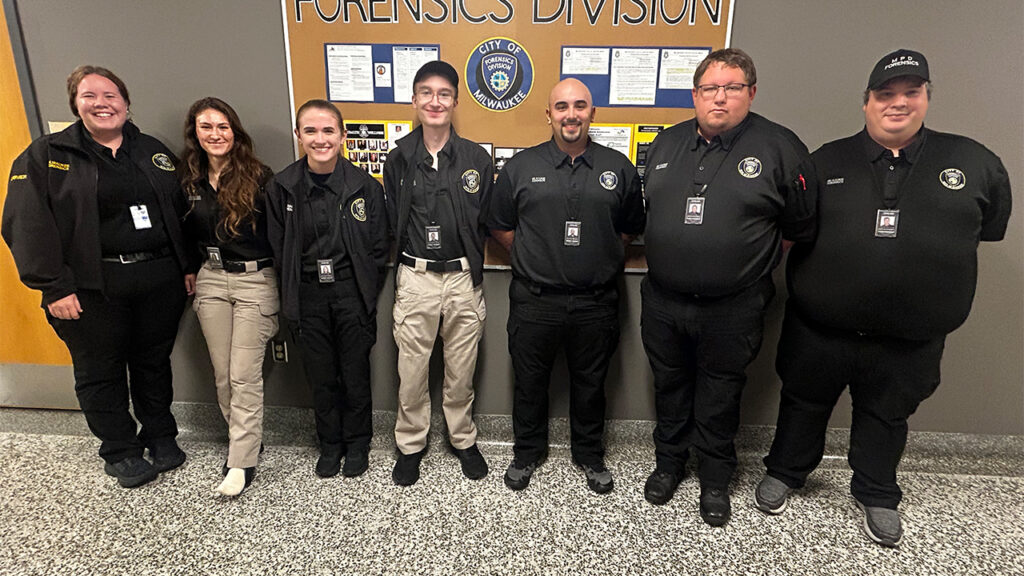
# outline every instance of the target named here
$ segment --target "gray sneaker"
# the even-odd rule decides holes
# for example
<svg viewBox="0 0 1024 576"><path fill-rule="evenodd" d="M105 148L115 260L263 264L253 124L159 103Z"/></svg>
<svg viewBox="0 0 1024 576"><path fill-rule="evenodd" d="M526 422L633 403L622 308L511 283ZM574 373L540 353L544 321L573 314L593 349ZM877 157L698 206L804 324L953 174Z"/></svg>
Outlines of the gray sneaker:
<svg viewBox="0 0 1024 576"><path fill-rule="evenodd" d="M514 458L505 472L504 479L506 486L513 490L522 490L528 487L531 477L538 464L537 462L532 462L526 463Z"/></svg>
<svg viewBox="0 0 1024 576"><path fill-rule="evenodd" d="M785 510L788 500L788 496L793 490L780 480L771 476L766 474L754 490L754 501L755 507L764 512L769 514L776 515L781 513Z"/></svg>
<svg viewBox="0 0 1024 576"><path fill-rule="evenodd" d="M894 509L866 506L857 500L857 505L864 513L863 529L870 539L886 547L897 547L901 539L903 532L898 511Z"/></svg>
<svg viewBox="0 0 1024 576"><path fill-rule="evenodd" d="M583 471L587 481L588 488L594 492L600 494L604 494L609 492L614 488L612 473L601 463L597 463L592 465L578 465Z"/></svg>

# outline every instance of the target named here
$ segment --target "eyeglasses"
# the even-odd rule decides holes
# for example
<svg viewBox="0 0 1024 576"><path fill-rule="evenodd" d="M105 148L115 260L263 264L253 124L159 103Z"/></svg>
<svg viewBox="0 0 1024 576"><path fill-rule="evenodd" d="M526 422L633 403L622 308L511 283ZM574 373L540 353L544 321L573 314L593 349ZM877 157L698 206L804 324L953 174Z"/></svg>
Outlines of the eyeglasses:
<svg viewBox="0 0 1024 576"><path fill-rule="evenodd" d="M424 104L428 103L436 97L438 101L441 105L450 105L454 99L454 93L447 90L442 90L435 93L430 88L422 88L416 91L416 96L419 101Z"/></svg>
<svg viewBox="0 0 1024 576"><path fill-rule="evenodd" d="M724 89L727 98L733 98L738 97L742 94L744 89L752 85L750 84L733 83L725 85L720 85L712 84L700 85L696 87L698 94L704 99L711 99L715 97L720 89Z"/></svg>

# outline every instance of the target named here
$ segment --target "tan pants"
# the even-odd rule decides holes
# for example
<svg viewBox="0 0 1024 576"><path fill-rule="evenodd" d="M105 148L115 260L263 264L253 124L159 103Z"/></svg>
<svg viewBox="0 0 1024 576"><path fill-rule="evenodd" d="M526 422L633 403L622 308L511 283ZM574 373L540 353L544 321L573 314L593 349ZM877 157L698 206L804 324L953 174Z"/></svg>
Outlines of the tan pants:
<svg viewBox="0 0 1024 576"><path fill-rule="evenodd" d="M403 454L417 453L426 446L431 412L428 378L430 356L437 336L442 337L445 371L443 390L443 408L452 445L461 450L476 443L476 427L472 419L473 383L478 347L487 313L481 286L474 287L470 271L437 273L417 270L405 265L399 265L395 305L393 309L394 323L393 332L398 348L398 371L400 379L398 410L395 432L396 444Z"/></svg>
<svg viewBox="0 0 1024 576"><path fill-rule="evenodd" d="M267 342L277 333L279 305L276 274L272 267L254 272L230 273L204 265L198 274L194 307L207 342L214 373L219 406L228 425L229 437L228 467L246 468L256 466L262 439L263 404L263 363Z"/></svg>

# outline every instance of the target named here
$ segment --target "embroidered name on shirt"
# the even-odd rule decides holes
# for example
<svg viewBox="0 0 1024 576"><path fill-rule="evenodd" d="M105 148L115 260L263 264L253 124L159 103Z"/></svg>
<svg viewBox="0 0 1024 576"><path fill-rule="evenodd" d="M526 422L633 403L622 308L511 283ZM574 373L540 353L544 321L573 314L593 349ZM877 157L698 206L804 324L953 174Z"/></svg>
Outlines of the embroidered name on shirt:
<svg viewBox="0 0 1024 576"><path fill-rule="evenodd" d="M53 160L48 161L48 167L64 171L68 171L70 166L64 163L60 163Z"/></svg>
<svg viewBox="0 0 1024 576"><path fill-rule="evenodd" d="M536 183L541 183L546 182L546 177L540 176L538 177L533 177L531 181L531 182Z"/></svg>
<svg viewBox="0 0 1024 576"><path fill-rule="evenodd" d="M842 177L838 178L832 178L827 180L826 185L831 185L842 184L844 183L844 179L845 178Z"/></svg>
<svg viewBox="0 0 1024 576"><path fill-rule="evenodd" d="M25 174L16 174L11 176L10 181L22 180L27 179L27 175Z"/></svg>
<svg viewBox="0 0 1024 576"><path fill-rule="evenodd" d="M655 170L660 170L666 168L668 165L668 163L662 163L657 165L656 164Z"/></svg>

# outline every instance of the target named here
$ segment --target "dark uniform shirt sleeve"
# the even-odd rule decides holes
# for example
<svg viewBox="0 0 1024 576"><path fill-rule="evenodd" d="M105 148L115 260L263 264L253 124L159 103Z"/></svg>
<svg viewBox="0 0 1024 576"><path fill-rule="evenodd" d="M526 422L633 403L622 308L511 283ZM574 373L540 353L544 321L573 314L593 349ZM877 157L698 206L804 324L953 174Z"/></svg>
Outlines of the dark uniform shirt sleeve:
<svg viewBox="0 0 1024 576"><path fill-rule="evenodd" d="M988 175L989 183L988 192L988 203L983 212L982 228L980 234L980 241L999 241L1003 239L1011 211L1012 200L1010 183L1007 171L999 158L994 156Z"/></svg>
<svg viewBox="0 0 1024 576"><path fill-rule="evenodd" d="M814 240L816 231L817 184L813 174L814 170L806 147L795 135L787 139L790 146L780 146L781 164L783 168L782 181L778 186L785 202L779 221L783 239L795 242L810 242Z"/></svg>
<svg viewBox="0 0 1024 576"><path fill-rule="evenodd" d="M27 287L42 291L42 302L44 306L76 292L73 272L64 261L59 232L47 198L47 174L42 162L46 154L34 154L36 146L43 145L39 150L45 150L45 144L38 141L14 161L8 181L8 191L2 218L2 234L12 253L21 280Z"/></svg>
<svg viewBox="0 0 1024 576"><path fill-rule="evenodd" d="M496 230L516 230L517 216L514 197L514 186L511 179L509 170L510 166L506 164L505 168L500 172L490 200L490 215L488 219L488 228Z"/></svg>
<svg viewBox="0 0 1024 576"><path fill-rule="evenodd" d="M624 235L638 235L643 233L646 221L640 176L634 166L630 162L623 171L624 181L628 183L625 187L621 205L618 214L617 231Z"/></svg>

